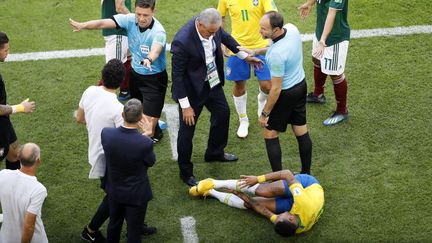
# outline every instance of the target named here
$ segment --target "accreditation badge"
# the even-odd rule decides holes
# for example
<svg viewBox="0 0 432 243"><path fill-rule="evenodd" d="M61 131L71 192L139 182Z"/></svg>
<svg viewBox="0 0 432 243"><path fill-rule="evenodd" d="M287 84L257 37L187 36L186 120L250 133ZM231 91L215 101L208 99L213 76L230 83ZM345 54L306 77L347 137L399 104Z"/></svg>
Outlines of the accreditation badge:
<svg viewBox="0 0 432 243"><path fill-rule="evenodd" d="M207 64L207 79L209 83L211 89L221 83L219 78L215 63L214 62L210 62L212 63Z"/></svg>

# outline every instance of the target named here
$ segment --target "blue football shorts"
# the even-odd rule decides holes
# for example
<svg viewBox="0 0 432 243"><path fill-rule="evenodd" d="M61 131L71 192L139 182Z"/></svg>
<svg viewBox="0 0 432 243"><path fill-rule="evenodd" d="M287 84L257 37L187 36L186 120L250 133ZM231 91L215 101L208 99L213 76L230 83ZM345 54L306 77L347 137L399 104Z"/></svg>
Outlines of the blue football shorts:
<svg viewBox="0 0 432 243"><path fill-rule="evenodd" d="M232 81L241 81L250 79L251 69L251 64L241 59L236 56L232 56L228 58L225 71L225 79ZM264 62L263 67L259 69L254 66L254 74L259 81L271 80L271 76L269 68L265 61L265 57L261 55L257 55L257 57Z"/></svg>

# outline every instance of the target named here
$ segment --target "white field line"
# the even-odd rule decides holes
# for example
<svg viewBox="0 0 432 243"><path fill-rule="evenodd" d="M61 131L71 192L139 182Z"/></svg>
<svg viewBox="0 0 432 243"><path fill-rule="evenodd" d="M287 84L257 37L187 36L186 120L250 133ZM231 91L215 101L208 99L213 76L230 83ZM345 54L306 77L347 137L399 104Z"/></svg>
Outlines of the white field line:
<svg viewBox="0 0 432 243"><path fill-rule="evenodd" d="M172 153L172 160L177 161L178 154L177 153L177 139L179 127L179 116L178 105L176 104L165 104L163 108L163 112L165 112L167 125L167 129L169 134L170 142Z"/></svg>
<svg viewBox="0 0 432 243"><path fill-rule="evenodd" d="M104 55L104 48L92 48L90 49L66 50L58 51L36 52L14 54L10 54L6 60L11 62L22 61L56 59L71 58L76 57L99 56ZM419 25L415 26L400 27L388 28L367 29L359 30L351 30L351 39L384 36L410 35L415 34L427 34L432 33L432 25ZM314 34L305 34L301 36L304 42L312 40ZM170 49L170 45L168 42L166 49L168 52Z"/></svg>
<svg viewBox="0 0 432 243"><path fill-rule="evenodd" d="M196 232L196 223L195 219L191 216L186 216L188 217L183 217L180 219L181 223L181 227L183 238L183 242L186 243L198 243L199 241L198 236Z"/></svg>

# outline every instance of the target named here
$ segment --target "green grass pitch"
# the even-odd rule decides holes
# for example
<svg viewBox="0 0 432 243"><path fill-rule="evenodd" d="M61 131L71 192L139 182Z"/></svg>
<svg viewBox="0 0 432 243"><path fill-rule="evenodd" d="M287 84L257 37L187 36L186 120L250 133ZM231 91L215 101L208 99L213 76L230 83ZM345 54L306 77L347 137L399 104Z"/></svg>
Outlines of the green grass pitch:
<svg viewBox="0 0 432 243"><path fill-rule="evenodd" d="M420 34L406 36L351 39L346 71L349 86L348 101L350 116L349 121L334 127L325 127L320 123L333 111L335 104L331 81L327 82L326 93L329 102L322 106L307 105L308 124L313 144L313 173L324 187L326 204L321 219L309 232L289 239L298 242L364 241L393 241L410 242L430 241L432 218L430 203L432 198L431 161L432 148L431 103L432 76L430 72L432 34ZM37 176L49 191L43 210L43 219L50 242L80 242L79 235L83 227L90 220L103 195L96 180L88 180L89 166L87 160L87 135L85 127L77 124L72 118L72 111L77 108L80 97L85 88L97 82L104 60L103 56L95 57L0 63L0 72L6 81L9 103L15 104L28 97L37 102L37 111L31 115L15 114L12 118L20 142L35 142L41 146L43 163ZM190 216L195 217L197 234L200 242L277 242L286 241L275 233L270 222L254 213L228 207L212 199L198 200L188 197L186 186L178 179L178 165L172 158L169 139L163 139L155 148L158 163L148 171L155 196L149 205L145 222L158 228L158 233L145 239L154 242L183 242L180 218ZM100 31L87 31L73 34L68 22L69 16L80 21L100 18L100 1L77 0L73 1L46 0L32 1L0 1L0 29L9 35L12 53L104 47ZM203 156L208 135L209 113L204 111L200 118L194 142L193 159L197 178L236 178L243 174L262 174L270 170L260 129L256 121L256 105L257 83L253 80L248 82L248 114L251 119L250 136L243 141L235 137L237 119L231 97L232 84L228 82L224 89L231 108L230 139L226 150L237 154L241 160L234 164L204 163ZM432 2L425 0L403 1L375 1L358 0L349 2L349 20L352 29L365 29L432 24L431 12ZM216 7L217 0L186 1L158 0L156 16L167 30L169 43L178 29L191 17L206 7ZM303 0L288 1L274 0L288 22L294 23L302 33L312 33L314 29L314 15L305 21L299 20L297 8ZM284 168L299 171L297 144L293 135L288 132L281 135ZM303 44L305 72L310 90L313 85L310 57L311 41ZM166 103L173 103L168 89Z"/></svg>

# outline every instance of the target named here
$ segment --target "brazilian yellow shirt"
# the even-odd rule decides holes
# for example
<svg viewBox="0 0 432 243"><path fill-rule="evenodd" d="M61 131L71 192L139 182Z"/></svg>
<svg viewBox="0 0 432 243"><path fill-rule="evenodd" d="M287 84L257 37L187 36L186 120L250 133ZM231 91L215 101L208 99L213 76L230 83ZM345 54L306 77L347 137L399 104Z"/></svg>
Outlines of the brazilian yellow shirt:
<svg viewBox="0 0 432 243"><path fill-rule="evenodd" d="M302 233L311 229L313 225L317 222L323 210L324 200L324 192L322 187L318 184L313 184L309 186L305 189L300 183L296 183L289 186L289 188L293 196L294 202L289 214L296 215L299 222L299 226L296 232L297 234Z"/></svg>
<svg viewBox="0 0 432 243"><path fill-rule="evenodd" d="M262 38L259 32L259 24L260 20L265 13L272 10L278 11L273 0L219 0L218 9L222 17L225 17L228 11L231 19L231 34L241 46L251 49L262 48L268 46L268 41Z"/></svg>

